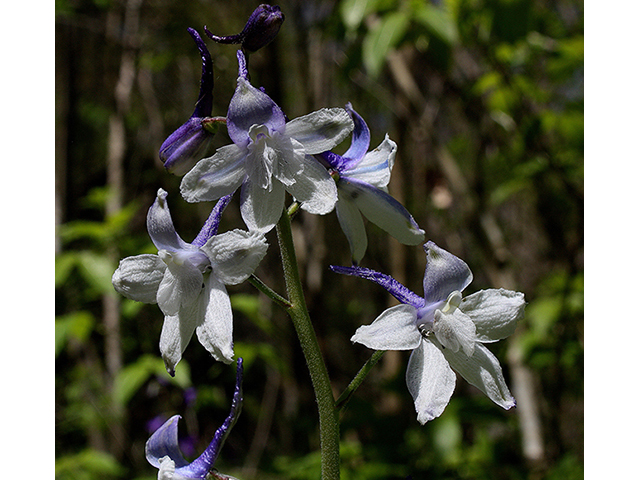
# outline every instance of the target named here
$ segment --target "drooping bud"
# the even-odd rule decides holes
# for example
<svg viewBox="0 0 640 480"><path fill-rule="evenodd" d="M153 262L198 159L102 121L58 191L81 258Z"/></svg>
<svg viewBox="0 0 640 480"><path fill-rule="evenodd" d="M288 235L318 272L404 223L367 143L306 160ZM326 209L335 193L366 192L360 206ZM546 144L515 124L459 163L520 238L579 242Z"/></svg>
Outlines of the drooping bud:
<svg viewBox="0 0 640 480"><path fill-rule="evenodd" d="M202 153L206 150L220 123L226 120L221 117L211 118L213 103L213 86L214 82L212 61L209 51L198 33L193 28L188 29L200 52L202 60L202 71L199 96L192 116L180 127L171 134L163 143L160 149L159 156L165 167L170 173L181 175L189 171L200 158Z"/></svg>
<svg viewBox="0 0 640 480"><path fill-rule="evenodd" d="M241 44L242 48L248 53L252 53L269 44L277 35L285 17L279 6L273 6L266 4L262 4L253 11L241 33L229 36L217 36L210 32L205 25L204 29L206 34L213 40L218 43L227 44Z"/></svg>

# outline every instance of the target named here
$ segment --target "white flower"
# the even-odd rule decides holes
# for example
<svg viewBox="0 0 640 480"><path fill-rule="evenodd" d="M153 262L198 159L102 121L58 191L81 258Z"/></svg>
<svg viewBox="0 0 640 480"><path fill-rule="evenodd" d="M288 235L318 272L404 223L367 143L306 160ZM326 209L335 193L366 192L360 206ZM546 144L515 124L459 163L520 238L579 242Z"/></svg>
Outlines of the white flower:
<svg viewBox="0 0 640 480"><path fill-rule="evenodd" d="M335 272L367 278L383 286L403 303L385 310L372 324L358 328L351 340L376 350L412 350L406 373L407 386L414 400L418 421L423 424L441 415L449 401L455 387L456 377L454 370L470 383L477 387L497 404L506 409L515 406L515 402L505 382L499 360L483 345L506 337L514 332L517 322L524 314L525 301L522 293L501 289L483 290L463 298L461 292L472 282L472 273L465 262L429 241L425 246L427 258L424 280L424 297L418 296L387 275L360 267L331 267Z"/></svg>
<svg viewBox="0 0 640 480"><path fill-rule="evenodd" d="M189 202L210 201L232 193L241 186L241 214L249 230L265 233L273 228L282 214L286 190L301 203L301 208L313 214L327 214L333 209L337 200L336 185L324 167L311 156L333 148L345 138L353 128L353 122L345 110L341 108L323 109L287 122L284 113L268 95L251 85L247 78L245 60L241 50L238 55L240 67L236 90L231 100L227 116L227 129L233 144L219 148L213 156L202 160L182 179L181 194Z"/></svg>
<svg viewBox="0 0 640 480"><path fill-rule="evenodd" d="M160 350L168 372L172 374L195 330L199 341L216 360L229 363L233 360L232 313L229 297L225 285L239 284L250 276L264 256L268 246L262 234L237 230L216 235L220 216L230 197L225 197L218 202L200 233L192 243L184 242L175 230L166 200L167 192L160 189L147 217L147 225L150 236L158 251L158 255L146 254L123 259L113 276L112 283L118 292L129 298L146 303L157 303L165 316L160 341Z"/></svg>
<svg viewBox="0 0 640 480"><path fill-rule="evenodd" d="M348 103L345 108L354 121L351 146L342 156L331 152L324 152L319 155L330 167L337 182L338 200L336 204L336 213L341 227L349 242L353 263L358 264L364 256L368 243L363 216L387 232L403 244L417 245L424 242L424 232L405 208L395 199L386 192L397 151L397 145L387 135L382 143L372 151L368 151L370 144L370 131L364 119Z"/></svg>

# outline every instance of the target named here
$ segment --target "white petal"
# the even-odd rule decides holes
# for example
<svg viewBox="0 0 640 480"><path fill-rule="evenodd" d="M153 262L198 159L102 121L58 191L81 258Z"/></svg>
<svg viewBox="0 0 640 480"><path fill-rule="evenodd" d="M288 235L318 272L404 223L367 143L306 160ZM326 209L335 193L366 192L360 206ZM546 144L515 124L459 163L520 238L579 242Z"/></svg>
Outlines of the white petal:
<svg viewBox="0 0 640 480"><path fill-rule="evenodd" d="M205 307L204 320L196 327L196 333L199 341L212 355L216 360L226 363L231 363L234 355L233 348L233 324L232 311L229 297L224 285L212 273L207 280L207 284L205 290Z"/></svg>
<svg viewBox="0 0 640 480"><path fill-rule="evenodd" d="M443 353L453 369L459 373L469 383L475 386L485 393L489 398L497 404L506 409L515 406L515 401L506 384L499 361L485 346L480 343L476 343L473 355L470 357L461 352L455 353L445 348Z"/></svg>
<svg viewBox="0 0 640 480"><path fill-rule="evenodd" d="M456 291L462 292L472 281L473 276L467 264L459 258L447 251L439 247L433 242L429 241L424 246L427 256L427 263L423 282L426 304L433 304L446 300L451 292Z"/></svg>
<svg viewBox="0 0 640 480"><path fill-rule="evenodd" d="M175 476L175 463L170 457L166 456L159 459L159 465L158 480L176 480L174 474Z"/></svg>
<svg viewBox="0 0 640 480"><path fill-rule="evenodd" d="M335 182L330 176L324 167L312 157L306 155L303 159L304 170L295 176L295 183L284 188L298 201L301 202L301 208L309 213L321 215L327 214L333 210L337 201L337 188Z"/></svg>
<svg viewBox="0 0 640 480"><path fill-rule="evenodd" d="M199 269L195 267L188 262L185 262L181 265L175 265L170 263L159 286L157 296L157 301L159 306L165 315L175 315L185 306L193 303L202 290L203 284L203 276ZM160 251L159 254L171 257L171 253L164 251Z"/></svg>
<svg viewBox="0 0 640 480"><path fill-rule="evenodd" d="M348 195L344 195L338 188L338 201L336 204L336 212L338 219L340 225L349 242L351 251L352 259L356 264L360 262L364 256L368 242L363 219L360 211Z"/></svg>
<svg viewBox="0 0 640 480"><path fill-rule="evenodd" d="M266 253L268 245L264 236L256 232L248 232L236 229L213 237L201 248L211 260L214 275L226 285L233 285L243 282L252 274Z"/></svg>
<svg viewBox="0 0 640 480"><path fill-rule="evenodd" d="M306 153L311 155L324 152L332 149L346 138L352 130L354 125L352 120L345 109L341 108L324 108L304 116L293 119L285 125L285 135L292 137L304 145Z"/></svg>
<svg viewBox="0 0 640 480"><path fill-rule="evenodd" d="M436 345L428 340L423 340L417 348L411 353L406 373L406 381L408 389L413 398L419 422L423 424L441 415L448 403L455 388L456 376L442 353Z"/></svg>
<svg viewBox="0 0 640 480"><path fill-rule="evenodd" d="M493 342L507 337L515 331L518 322L524 315L524 308L526 304L523 293L500 289L490 289L477 292L464 298L459 308L470 317L476 326L477 339L482 342Z"/></svg>
<svg viewBox="0 0 640 480"><path fill-rule="evenodd" d="M128 257L120 261L119 267L114 273L112 277L112 283L116 291L128 298L138 301L152 304L156 303L156 298L159 286L164 274L166 267L165 263L156 255L147 254L132 257Z"/></svg>
<svg viewBox="0 0 640 480"><path fill-rule="evenodd" d="M385 140L374 150L367 153L354 169L342 172L344 176L355 178L381 189L385 189L390 180L391 171L394 161L397 149L396 143L389 139L387 134Z"/></svg>
<svg viewBox="0 0 640 480"><path fill-rule="evenodd" d="M416 321L416 309L409 305L402 304L390 308L386 310L370 325L359 327L351 339L352 342L356 342L375 350L414 350L420 343L422 338L417 328Z"/></svg>
<svg viewBox="0 0 640 480"><path fill-rule="evenodd" d="M350 196L352 200L358 207L366 218L387 232L403 244L412 245L421 244L424 240L424 234L408 211L396 200L385 192L369 184L347 177L342 177L338 183L338 188L342 194Z"/></svg>
<svg viewBox="0 0 640 480"><path fill-rule="evenodd" d="M270 141L276 154L276 164L274 170L274 176L280 180L285 186L289 186L295 183L298 176L303 173L305 161L305 150L303 145L294 139L276 133Z"/></svg>
<svg viewBox="0 0 640 480"><path fill-rule="evenodd" d="M190 341L197 323L201 320L197 316L198 307L193 307L189 310L184 310L176 315L165 316L160 338L160 351L167 370L172 376L175 372L175 368L181 359L183 353Z"/></svg>
<svg viewBox="0 0 640 480"><path fill-rule="evenodd" d="M219 148L213 156L201 160L183 177L180 188L183 198L189 202L212 201L234 192L243 181L246 175L246 150L241 149L235 145L230 145Z"/></svg>
<svg viewBox="0 0 640 480"><path fill-rule="evenodd" d="M240 207L243 220L250 231L255 231L265 234L271 230L279 220L284 208L285 189L281 182L274 179L271 191L263 188L249 180L242 186L241 193Z"/></svg>
<svg viewBox="0 0 640 480"><path fill-rule="evenodd" d="M457 353L461 347L463 351L468 357L473 354L476 341L476 329L474 324L470 318L457 308L452 312L448 313L444 313L440 310L436 310L434 317L434 323L433 330L439 342L448 349Z"/></svg>

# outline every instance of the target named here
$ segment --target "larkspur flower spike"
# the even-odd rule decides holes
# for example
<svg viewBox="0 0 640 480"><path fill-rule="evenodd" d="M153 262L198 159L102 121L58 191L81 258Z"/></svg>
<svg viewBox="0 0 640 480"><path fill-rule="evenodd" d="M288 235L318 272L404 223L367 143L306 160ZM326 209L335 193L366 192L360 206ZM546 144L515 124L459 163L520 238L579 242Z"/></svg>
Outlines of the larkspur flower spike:
<svg viewBox="0 0 640 480"><path fill-rule="evenodd" d="M202 71L199 94L193 114L185 123L171 134L161 145L159 156L165 167L170 173L181 175L185 173L200 159L220 125L226 121L224 117L211 117L213 105L213 90L214 82L212 61L209 51L198 33L190 27L188 31L194 40L201 55L202 63Z"/></svg>
<svg viewBox="0 0 640 480"><path fill-rule="evenodd" d="M506 384L499 361L484 345L505 338L514 332L517 322L524 314L525 301L522 293L501 289L482 290L463 298L461 292L471 283L473 275L465 262L429 241L425 246L427 261L423 283L424 297L417 295L387 275L364 268L331 266L333 272L365 278L382 286L402 303L386 310L370 325L359 327L351 340L376 350L412 350L405 377L407 386L414 400L418 421L423 424L441 415L449 401L455 387L456 371L471 384L483 391L493 402L506 409L515 406L515 401Z"/></svg>
<svg viewBox="0 0 640 480"><path fill-rule="evenodd" d="M208 475L221 479L231 479L235 478L219 473L213 468L226 439L241 413L243 398L242 388L243 372L243 358L237 358L236 382L230 412L221 427L217 429L211 442L201 455L191 463L185 461L178 444L178 422L181 417L176 415L167 420L148 440L145 447L146 458L151 465L159 469L158 480L177 480L206 479Z"/></svg>
<svg viewBox="0 0 640 480"><path fill-rule="evenodd" d="M204 29L205 33L213 40L218 43L225 44L241 44L242 48L248 53L252 53L267 45L276 37L285 18L279 6L273 6L266 4L260 4L254 11L249 18L243 30L239 34L228 36L218 36L209 31L205 25Z"/></svg>

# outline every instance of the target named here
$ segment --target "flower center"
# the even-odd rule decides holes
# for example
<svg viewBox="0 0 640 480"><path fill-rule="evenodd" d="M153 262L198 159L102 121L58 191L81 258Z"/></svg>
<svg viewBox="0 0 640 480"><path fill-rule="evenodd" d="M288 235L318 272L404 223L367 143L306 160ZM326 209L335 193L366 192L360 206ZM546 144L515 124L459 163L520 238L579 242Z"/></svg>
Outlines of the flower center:
<svg viewBox="0 0 640 480"><path fill-rule="evenodd" d="M185 268L185 262L196 268L203 274L211 270L211 263L208 257L198 249L193 251L184 250L170 251L162 249L158 253L158 255L162 261L166 264L169 269L180 268Z"/></svg>
<svg viewBox="0 0 640 480"><path fill-rule="evenodd" d="M253 124L248 131L251 141L247 147L250 153L250 168L252 168L251 177L263 188L271 191L272 187L272 176L277 173L277 154L274 148L274 142L276 140L266 125ZM274 132L277 137L279 132Z"/></svg>
<svg viewBox="0 0 640 480"><path fill-rule="evenodd" d="M476 327L472 320L458 308L462 300L462 294L458 291L454 291L449 296L446 303L442 309L436 309L434 313L432 326L428 333L433 332L439 343L444 347L456 352L462 349L465 354L470 357L473 353L475 349L476 335Z"/></svg>

